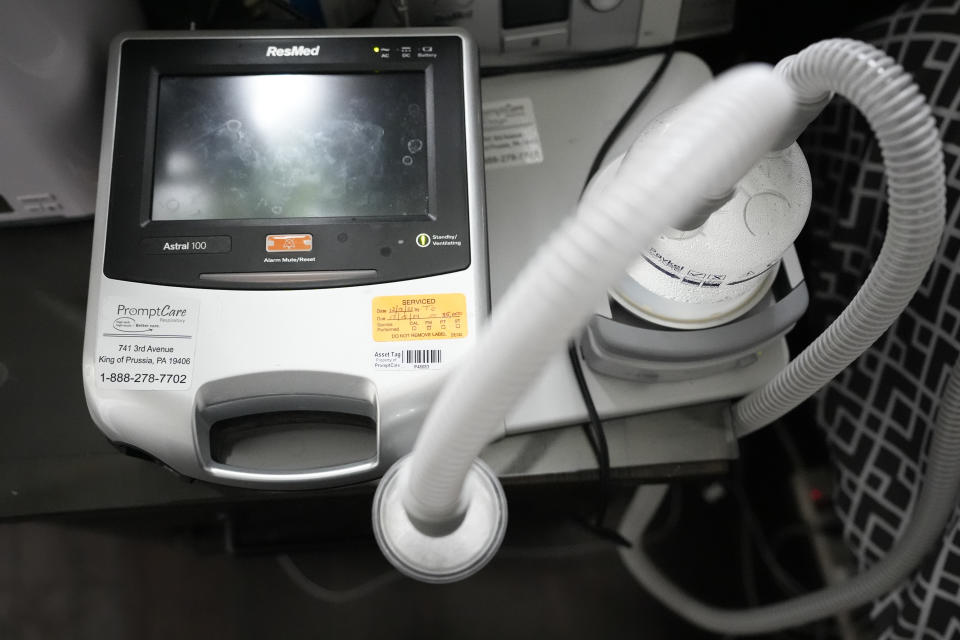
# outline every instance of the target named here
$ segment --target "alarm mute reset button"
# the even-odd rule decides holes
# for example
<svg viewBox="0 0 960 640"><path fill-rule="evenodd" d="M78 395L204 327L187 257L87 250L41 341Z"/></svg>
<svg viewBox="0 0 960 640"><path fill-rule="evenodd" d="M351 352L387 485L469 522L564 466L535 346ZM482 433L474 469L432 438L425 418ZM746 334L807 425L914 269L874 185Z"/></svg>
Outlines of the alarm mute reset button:
<svg viewBox="0 0 960 640"><path fill-rule="evenodd" d="M309 252L313 250L312 234L272 234L266 236L265 247L266 251L271 253L276 252Z"/></svg>

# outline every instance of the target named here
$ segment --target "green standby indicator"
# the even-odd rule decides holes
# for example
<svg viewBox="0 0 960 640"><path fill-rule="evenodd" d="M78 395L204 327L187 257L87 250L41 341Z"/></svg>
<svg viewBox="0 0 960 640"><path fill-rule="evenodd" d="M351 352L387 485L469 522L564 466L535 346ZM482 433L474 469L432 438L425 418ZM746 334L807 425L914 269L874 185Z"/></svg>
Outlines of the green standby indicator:
<svg viewBox="0 0 960 640"><path fill-rule="evenodd" d="M431 243L431 239L429 235L425 233L420 233L416 238L416 244L420 247L428 247Z"/></svg>

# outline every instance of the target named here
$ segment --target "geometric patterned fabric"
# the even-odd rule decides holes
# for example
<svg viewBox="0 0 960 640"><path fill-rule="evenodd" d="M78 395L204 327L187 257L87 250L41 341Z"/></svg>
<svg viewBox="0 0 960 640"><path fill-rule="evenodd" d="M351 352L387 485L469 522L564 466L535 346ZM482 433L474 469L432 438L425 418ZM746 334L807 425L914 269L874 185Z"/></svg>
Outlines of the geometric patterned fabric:
<svg viewBox="0 0 960 640"><path fill-rule="evenodd" d="M813 399L818 425L826 432L838 477L835 500L844 528L844 538L862 570L886 554L905 528L918 493L934 416L950 370L960 350L960 103L960 0L905 5L891 15L847 34L878 46L912 74L932 107L944 144L948 197L946 232L937 259L907 311L877 343ZM810 219L803 235L807 253L802 256L812 286L809 324L824 327L848 304L869 271L882 244L886 224L885 187L880 152L863 118L845 100L837 98L799 140L813 173L814 195ZM960 639L960 509L950 521L939 546L905 584L871 606L870 616L880 639Z"/></svg>

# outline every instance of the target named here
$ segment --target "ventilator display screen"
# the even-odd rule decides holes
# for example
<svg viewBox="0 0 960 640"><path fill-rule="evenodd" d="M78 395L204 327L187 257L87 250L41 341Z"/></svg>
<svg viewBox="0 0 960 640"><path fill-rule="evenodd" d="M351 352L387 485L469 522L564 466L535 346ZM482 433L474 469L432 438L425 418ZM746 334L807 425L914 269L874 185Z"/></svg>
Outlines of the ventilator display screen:
<svg viewBox="0 0 960 640"><path fill-rule="evenodd" d="M429 215L427 115L424 73L399 71L386 73L289 74L201 76L164 76L159 79L151 213L152 220L202 220L314 218L400 218Z"/></svg>

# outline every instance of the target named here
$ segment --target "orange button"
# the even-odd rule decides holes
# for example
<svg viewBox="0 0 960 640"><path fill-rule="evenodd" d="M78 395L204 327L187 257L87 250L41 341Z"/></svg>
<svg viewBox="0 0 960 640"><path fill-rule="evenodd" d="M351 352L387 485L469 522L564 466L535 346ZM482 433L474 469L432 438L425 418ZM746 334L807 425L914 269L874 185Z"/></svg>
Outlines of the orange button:
<svg viewBox="0 0 960 640"><path fill-rule="evenodd" d="M313 247L311 234L277 234L266 236L266 252L311 252Z"/></svg>

